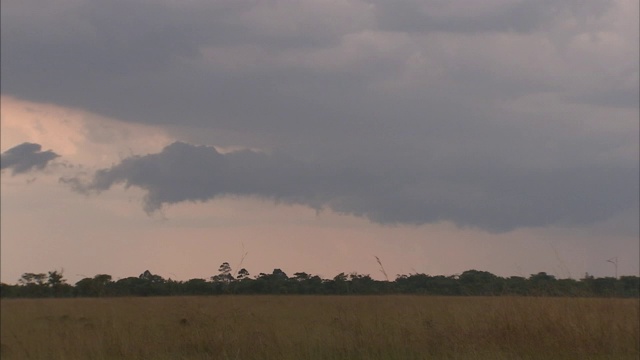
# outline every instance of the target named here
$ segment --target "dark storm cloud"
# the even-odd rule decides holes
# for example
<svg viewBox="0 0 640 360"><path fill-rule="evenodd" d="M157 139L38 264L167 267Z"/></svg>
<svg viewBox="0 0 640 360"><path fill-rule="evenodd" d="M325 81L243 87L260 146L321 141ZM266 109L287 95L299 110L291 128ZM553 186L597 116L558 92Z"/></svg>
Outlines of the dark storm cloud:
<svg viewBox="0 0 640 360"><path fill-rule="evenodd" d="M51 150L41 151L42 147L38 144L25 142L7 150L0 155L0 159L1 169L11 169L13 174L25 173L34 170L41 170L45 168L49 162L60 156Z"/></svg>
<svg viewBox="0 0 640 360"><path fill-rule="evenodd" d="M316 132L327 128L326 121L344 122L344 118L369 118L361 109L371 109L371 113L387 107L390 100L371 91L377 79L396 75L405 59L385 59L377 53L367 55L354 66L342 70L330 71L288 62L269 64L267 58L295 51L289 56L294 59L317 50L330 50L354 34L392 30L398 32L415 30L394 28L403 25L425 32L507 31L514 26L522 31L533 30L558 20L563 14L579 20L596 18L610 2L570 2L559 4L532 0L521 2L481 6L455 11L455 7L437 2L387 2L339 1L334 3L282 1L268 1L256 3L224 0L177 3L162 1L53 1L45 3L33 0L2 3L2 93L28 99L78 107L129 121L152 123L186 123L253 131L260 127L301 127ZM239 69L235 71L210 65L208 57L231 56ZM460 82L454 95L465 96L457 92L478 87L478 81L471 78ZM450 76L462 73L468 68L486 76L487 72L475 65L465 66L456 65ZM232 53L248 49L263 49L263 53ZM495 88L493 92L513 93L511 88ZM479 15L466 13L483 10ZM404 19L410 15L417 19Z"/></svg>
<svg viewBox="0 0 640 360"><path fill-rule="evenodd" d="M105 191L117 184L140 188L146 191L144 205L146 212L153 212L167 205L188 201L203 202L225 195L240 196L255 196L280 202L303 204L316 209L329 208L337 212L365 217L376 222L386 224L421 224L442 221L452 221L461 226L472 226L497 231L505 231L521 226L543 226L555 224L583 224L605 219L624 209L632 209L638 196L637 169L606 167L595 169L567 169L556 171L515 171L503 169L501 174L489 174L500 169L485 169L483 176L479 170L467 173L433 174L423 172L382 174L355 169L306 164L283 155L270 155L247 150L221 154L214 147L197 146L176 142L163 149L160 153L128 158L110 168L100 170L87 182L74 178L61 179L77 191L85 193Z"/></svg>
<svg viewBox="0 0 640 360"><path fill-rule="evenodd" d="M258 196L358 215L383 223L425 223L443 220L495 230L566 223L590 223L637 205L637 98L637 27L619 28L619 5L633 2L596 1L498 0L459 2L427 1L336 1L328 2L276 0L249 2L231 0L155 1L24 0L2 2L2 93L20 98L80 108L125 121L173 126L207 144L219 144L221 134L238 133L263 145L226 140L225 145L270 148L275 155L247 152L221 154L212 149L177 143L157 154L130 158L112 168L99 171L89 183L68 179L80 191L105 190L118 182L147 190L146 210L182 201L205 201L225 194Z"/></svg>
<svg viewBox="0 0 640 360"><path fill-rule="evenodd" d="M129 121L153 123L173 123L179 118L181 122L212 125L225 128L243 129L261 124L271 128L271 121L298 123L295 119L313 114L315 110L291 109L291 95L310 82L312 88L324 93L328 87L339 90L349 80L337 75L323 76L286 70L237 74L200 64L203 48L214 47L214 53L224 53L232 46L260 46L275 51L280 49L320 47L340 41L341 36L359 27L358 15L351 12L342 15L340 7L334 10L309 3L275 1L257 5L248 2L226 1L194 1L186 5L139 0L110 2L92 1L56 1L44 4L34 1L3 3L2 20L2 92L26 99L44 101L81 108ZM357 84L340 91L345 93Z"/></svg>
<svg viewBox="0 0 640 360"><path fill-rule="evenodd" d="M121 182L127 187L135 186L148 191L145 200L145 211L152 212L158 210L164 205L187 201L206 201L222 195L253 195L291 202L307 202L314 186L310 181L307 170L296 162L248 150L222 154L212 147L195 146L180 142L176 142L163 149L160 153L128 158L110 168L97 171L89 183L84 183L76 178L62 178L61 181L70 184L74 190L85 193L104 191Z"/></svg>

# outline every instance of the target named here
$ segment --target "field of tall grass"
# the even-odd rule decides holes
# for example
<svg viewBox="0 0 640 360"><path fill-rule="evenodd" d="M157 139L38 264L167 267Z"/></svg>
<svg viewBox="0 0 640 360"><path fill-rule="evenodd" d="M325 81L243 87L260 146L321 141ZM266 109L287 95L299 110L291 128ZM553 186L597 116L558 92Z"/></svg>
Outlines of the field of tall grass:
<svg viewBox="0 0 640 360"><path fill-rule="evenodd" d="M639 359L639 303L637 299L503 297L345 296L220 296L216 297L177 297L1 300L1 359Z"/></svg>

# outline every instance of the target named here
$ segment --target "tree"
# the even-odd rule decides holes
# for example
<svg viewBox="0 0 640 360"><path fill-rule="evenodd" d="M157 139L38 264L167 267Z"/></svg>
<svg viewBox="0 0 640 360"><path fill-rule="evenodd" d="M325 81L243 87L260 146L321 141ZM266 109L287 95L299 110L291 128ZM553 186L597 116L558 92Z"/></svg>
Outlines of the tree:
<svg viewBox="0 0 640 360"><path fill-rule="evenodd" d="M245 268L241 268L243 269L239 270L237 277L238 280L249 279L250 274L249 273Z"/></svg>
<svg viewBox="0 0 640 360"><path fill-rule="evenodd" d="M218 270L221 274L230 274L232 270L228 262L223 262L220 266Z"/></svg>
<svg viewBox="0 0 640 360"><path fill-rule="evenodd" d="M48 271L48 277L47 284L51 291L53 296L70 296L73 291L73 287L65 282L67 281L63 277L63 271L61 270L60 272L56 271Z"/></svg>
<svg viewBox="0 0 640 360"><path fill-rule="evenodd" d="M23 286L24 286L35 283L33 279L35 274L31 273L24 273L18 281L19 284Z"/></svg>
<svg viewBox="0 0 640 360"><path fill-rule="evenodd" d="M47 295L51 291L46 285L47 274L41 273L24 273L18 281L21 286L20 293L25 295L28 297L42 297Z"/></svg>
<svg viewBox="0 0 640 360"><path fill-rule="evenodd" d="M519 276L512 276L504 280L505 292L512 295L527 295L529 291L529 287L526 278Z"/></svg>
<svg viewBox="0 0 640 360"><path fill-rule="evenodd" d="M616 291L616 285L617 279L612 277L607 277L603 278L597 278L590 281L590 289L594 295L601 296L611 296L615 295Z"/></svg>
<svg viewBox="0 0 640 360"><path fill-rule="evenodd" d="M495 295L501 291L498 281L498 277L490 272L474 270L469 270L464 272L459 276L458 281L461 287L462 293L466 295Z"/></svg>
<svg viewBox="0 0 640 360"><path fill-rule="evenodd" d="M532 274L529 278L530 288L531 295L554 295L555 286L557 281L555 276L547 274L546 272L540 272L536 274Z"/></svg>
<svg viewBox="0 0 640 360"><path fill-rule="evenodd" d="M276 279L283 280L287 280L288 278L287 274L285 272L278 268L277 268L273 270L272 274Z"/></svg>
<svg viewBox="0 0 640 360"><path fill-rule="evenodd" d="M44 285L45 281L47 278L46 274L42 273L24 273L18 282L22 285L40 285L38 286Z"/></svg>
<svg viewBox="0 0 640 360"><path fill-rule="evenodd" d="M112 276L107 274L99 274L95 276L94 277L94 281L100 286L104 287L108 285L112 280Z"/></svg>
<svg viewBox="0 0 640 360"><path fill-rule="evenodd" d="M62 284L66 282L63 278L62 270L61 272L55 271L49 271L48 274L48 281L47 281L50 287L56 288L58 287Z"/></svg>
<svg viewBox="0 0 640 360"><path fill-rule="evenodd" d="M2 298L8 297L8 298L17 296L17 291L19 287L3 283L0 283L0 297L4 297Z"/></svg>
<svg viewBox="0 0 640 360"><path fill-rule="evenodd" d="M347 294L350 292L349 288L349 284L347 275L343 272L335 276L331 282L330 282L333 292L337 294Z"/></svg>
<svg viewBox="0 0 640 360"><path fill-rule="evenodd" d="M182 284L183 293L191 295L201 295L210 294L212 291L211 284L203 279L199 279L195 278L189 280Z"/></svg>
<svg viewBox="0 0 640 360"><path fill-rule="evenodd" d="M621 276L618 281L620 285L623 296L634 297L638 297L640 294L640 278L637 276Z"/></svg>
<svg viewBox="0 0 640 360"><path fill-rule="evenodd" d="M293 279L297 281L304 281L310 279L311 276L305 272L296 272L295 274L294 272L294 277Z"/></svg>
<svg viewBox="0 0 640 360"><path fill-rule="evenodd" d="M152 274L149 270L145 270L145 272L139 276L140 279L148 281L152 283L164 283L165 279L158 275L156 275Z"/></svg>
<svg viewBox="0 0 640 360"><path fill-rule="evenodd" d="M289 292L288 287L288 280L289 278L285 272L278 268L277 268L272 271L272 274L268 277L269 281L270 292L277 294L284 294Z"/></svg>
<svg viewBox="0 0 640 360"><path fill-rule="evenodd" d="M75 290L76 296L97 296L94 289L93 279L88 277L82 279L75 283Z"/></svg>
<svg viewBox="0 0 640 360"><path fill-rule="evenodd" d="M86 278L82 279L75 284L76 294L80 296L98 296L98 297L106 295L108 286L111 284L112 276L107 274L99 274L91 278Z"/></svg>
<svg viewBox="0 0 640 360"><path fill-rule="evenodd" d="M228 262L223 262L220 266L218 270L219 274L212 277L211 278L212 281L227 284L234 280L234 278L232 274L231 275L232 269Z"/></svg>
<svg viewBox="0 0 640 360"><path fill-rule="evenodd" d="M348 275L349 280L351 284L351 292L361 294L368 294L376 292L375 281L368 274L364 275L356 272L352 272L352 273Z"/></svg>

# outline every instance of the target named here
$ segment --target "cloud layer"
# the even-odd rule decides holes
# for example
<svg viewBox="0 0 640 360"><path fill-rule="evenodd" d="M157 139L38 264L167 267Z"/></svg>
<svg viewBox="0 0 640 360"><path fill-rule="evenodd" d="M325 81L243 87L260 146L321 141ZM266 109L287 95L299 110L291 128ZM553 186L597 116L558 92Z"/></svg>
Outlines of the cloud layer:
<svg viewBox="0 0 640 360"><path fill-rule="evenodd" d="M474 169L469 173L476 173L475 178L467 178L463 172L457 176L416 171L413 176L407 173L377 174L351 168L332 168L316 164L306 164L283 155L244 150L221 154L214 147L198 146L177 142L166 147L159 153L127 158L110 168L98 170L89 181L73 178L62 179L77 191L87 193L107 190L118 183L146 190L144 209L151 213L167 205L187 201L208 201L220 196L255 196L280 202L302 204L318 209L329 208L337 212L363 216L380 223L407 224L419 224L448 221L465 226L472 226L494 231L504 231L523 226L538 226L589 223L605 219L619 212L633 207L638 196L637 179L632 169L605 167L598 169L571 169L537 172L517 171L501 174L501 183L495 183L491 174L495 169L485 169L485 176L477 176L481 169Z"/></svg>
<svg viewBox="0 0 640 360"><path fill-rule="evenodd" d="M178 129L183 143L172 144L160 153L128 158L108 169L99 170L87 184L71 179L78 190L104 190L119 182L147 190L146 210L181 201L206 201L222 194L253 195L366 217L376 222L421 224L443 220L498 231L527 226L592 223L638 206L638 2L634 0L575 0L560 2L542 0L491 0L474 2L345 0L322 2L282 0L251 2L198 0L183 2L133 0L109 2L55 0L45 3L29 0L2 3L2 93L24 99L75 107L120 120ZM218 145L266 149L271 155L248 151L220 154L210 147L195 147L187 143Z"/></svg>
<svg viewBox="0 0 640 360"><path fill-rule="evenodd" d="M0 155L1 170L10 169L14 175L28 172L34 170L41 170L45 168L49 162L60 156L51 150L41 151L42 146L38 144L25 142L7 150Z"/></svg>

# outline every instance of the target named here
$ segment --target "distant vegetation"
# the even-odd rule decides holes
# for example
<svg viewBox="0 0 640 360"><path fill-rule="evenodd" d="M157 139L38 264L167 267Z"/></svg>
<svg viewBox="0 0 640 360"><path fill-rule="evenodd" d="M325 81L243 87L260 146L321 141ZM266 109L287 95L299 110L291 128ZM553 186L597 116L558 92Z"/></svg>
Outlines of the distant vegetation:
<svg viewBox="0 0 640 360"><path fill-rule="evenodd" d="M218 274L207 279L192 279L184 282L166 279L147 271L136 277L128 277L114 281L111 275L101 274L85 278L72 285L67 283L60 271L51 271L47 274L24 273L16 285L0 284L0 296L4 298L145 296L197 295L246 294L302 294L335 295L415 294L457 296L496 296L503 295L536 296L615 297L638 297L640 292L640 277L630 276L596 278L587 274L581 279L560 279L543 272L526 277L514 276L503 278L486 271L470 270L454 276L433 276L425 274L398 275L394 281L380 281L359 273L341 273L329 280L302 272L297 272L290 276L278 268L269 274L263 273L253 277L244 268L234 273L226 261L220 266Z"/></svg>

